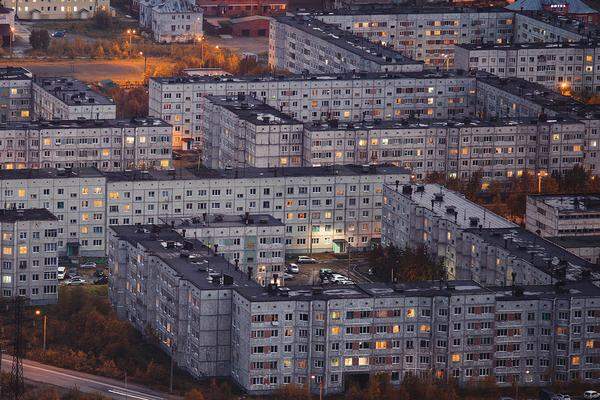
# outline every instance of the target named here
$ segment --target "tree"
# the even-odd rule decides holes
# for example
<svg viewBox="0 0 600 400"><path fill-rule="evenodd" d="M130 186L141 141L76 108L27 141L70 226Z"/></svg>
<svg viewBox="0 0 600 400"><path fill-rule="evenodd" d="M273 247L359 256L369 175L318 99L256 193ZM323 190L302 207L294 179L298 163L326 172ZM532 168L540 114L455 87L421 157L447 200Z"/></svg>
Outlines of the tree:
<svg viewBox="0 0 600 400"><path fill-rule="evenodd" d="M114 20L111 14L106 10L102 9L97 11L94 15L93 19L94 23L99 29L108 30L112 30L114 26Z"/></svg>
<svg viewBox="0 0 600 400"><path fill-rule="evenodd" d="M185 400L205 400L205 398L202 392L198 389L196 389L194 388L186 393L184 399Z"/></svg>
<svg viewBox="0 0 600 400"><path fill-rule="evenodd" d="M47 50L50 44L50 36L47 30L43 29L39 30L35 29L31 31L31 32L29 41L34 50Z"/></svg>
<svg viewBox="0 0 600 400"><path fill-rule="evenodd" d="M273 397L274 400L310 400L311 396L306 386L302 386L290 384L288 385L283 385L279 387Z"/></svg>

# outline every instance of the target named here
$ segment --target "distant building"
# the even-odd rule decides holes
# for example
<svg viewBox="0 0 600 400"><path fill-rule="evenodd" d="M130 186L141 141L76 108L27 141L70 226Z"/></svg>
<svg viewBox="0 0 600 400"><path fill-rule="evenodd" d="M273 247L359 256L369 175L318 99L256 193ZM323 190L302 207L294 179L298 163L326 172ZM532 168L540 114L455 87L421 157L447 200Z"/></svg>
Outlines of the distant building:
<svg viewBox="0 0 600 400"><path fill-rule="evenodd" d="M21 67L7 67L0 68L0 124L5 124L9 122L19 122L31 120L31 101L32 93L31 91L33 75L29 70Z"/></svg>
<svg viewBox="0 0 600 400"><path fill-rule="evenodd" d="M76 79L69 77L36 77L33 82L33 120L76 120L80 119L93 120L116 119L116 106L113 100L95 91L88 85Z"/></svg>
<svg viewBox="0 0 600 400"><path fill-rule="evenodd" d="M63 240L60 231L57 217L45 209L6 209L0 211L0 236L2 250L0 254L0 262L2 266L0 273L0 297L7 298L21 296L25 298L32 304L47 304L56 303L58 296L58 282L57 278L58 258L58 242Z"/></svg>
<svg viewBox="0 0 600 400"><path fill-rule="evenodd" d="M547 239L557 245L565 249L583 259L595 264L600 264L600 236L559 236L557 237L548 237Z"/></svg>
<svg viewBox="0 0 600 400"><path fill-rule="evenodd" d="M265 16L257 15L249 16L231 19L232 29L232 35L240 37L269 37L269 32L270 18Z"/></svg>
<svg viewBox="0 0 600 400"><path fill-rule="evenodd" d="M517 0L512 3L507 5L506 8L517 12L522 11L534 12L545 11L555 14L561 15L565 15L578 20L586 24L596 24L600 22L600 13L596 10L588 5L585 1L581 0Z"/></svg>
<svg viewBox="0 0 600 400"><path fill-rule="evenodd" d="M11 43L14 39L14 11L13 9L0 6L0 36L1 42L3 47L10 47Z"/></svg>
<svg viewBox="0 0 600 400"><path fill-rule="evenodd" d="M51 0L43 2L33 2L14 0L7 0L4 4L4 6L12 8L16 10L16 17L20 19L29 20L52 19L50 20L73 19L87 19L92 18L99 10L110 12L110 0L79 0L76 2L66 2L59 0Z"/></svg>
<svg viewBox="0 0 600 400"><path fill-rule="evenodd" d="M527 196L526 209L526 227L530 232L535 232L544 237L596 236L600 236L600 195L533 195Z"/></svg>
<svg viewBox="0 0 600 400"><path fill-rule="evenodd" d="M268 16L285 14L289 0L223 0L218 3L212 0L197 0L196 4L203 9L206 17L239 17L257 15L263 15Z"/></svg>

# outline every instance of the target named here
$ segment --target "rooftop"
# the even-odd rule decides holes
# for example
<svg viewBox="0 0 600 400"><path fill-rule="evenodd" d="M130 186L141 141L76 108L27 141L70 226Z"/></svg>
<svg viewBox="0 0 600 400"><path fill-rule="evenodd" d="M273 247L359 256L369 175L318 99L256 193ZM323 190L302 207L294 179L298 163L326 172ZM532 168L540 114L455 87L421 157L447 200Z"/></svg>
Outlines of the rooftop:
<svg viewBox="0 0 600 400"><path fill-rule="evenodd" d="M575 213L588 212L594 212L596 213L600 211L600 195L594 194L587 194L583 195L530 195L534 200L543 202L545 204L555 209L560 213L567 213L571 212Z"/></svg>
<svg viewBox="0 0 600 400"><path fill-rule="evenodd" d="M193 3L187 0L167 0L153 7L154 11L165 13L202 13L202 8L198 7Z"/></svg>
<svg viewBox="0 0 600 400"><path fill-rule="evenodd" d="M386 47L372 42L366 39L340 29L332 25L323 23L319 20L305 16L280 16L274 18L277 22L288 25L323 40L378 64L405 64L422 65L422 62L411 59L397 52Z"/></svg>
<svg viewBox="0 0 600 400"><path fill-rule="evenodd" d="M216 84L243 83L295 82L314 81L332 81L369 79L378 80L405 79L474 79L472 75L468 75L463 71L437 71L425 70L421 72L350 72L335 74L304 74L282 75L237 76L190 76L168 77L151 77L150 80L162 84L189 84L200 83L205 84L209 83Z"/></svg>
<svg viewBox="0 0 600 400"><path fill-rule="evenodd" d="M594 236L591 235L587 236L572 236L550 237L546 237L546 239L559 246L567 249L572 248L593 248L600 247L600 236Z"/></svg>
<svg viewBox="0 0 600 400"><path fill-rule="evenodd" d="M465 7L454 7L446 5L430 5L426 4L412 5L380 4L362 4L358 5L353 5L349 7L336 10L332 12L322 13L319 15L384 15L407 14L442 14L445 16L448 14L481 13L511 13L510 11L500 8L487 8ZM317 16L318 14L312 14Z"/></svg>
<svg viewBox="0 0 600 400"><path fill-rule="evenodd" d="M114 105L113 100L95 91L88 85L76 79L69 77L35 77L34 82L45 91L51 94L58 99L68 105L75 106L88 104L99 105Z"/></svg>
<svg viewBox="0 0 600 400"><path fill-rule="evenodd" d="M253 97L241 95L235 97L219 96L214 96L210 95L205 97L212 103L222 107L233 113L239 118L249 122L255 125L302 124L302 123Z"/></svg>
<svg viewBox="0 0 600 400"><path fill-rule="evenodd" d="M268 226L285 226L282 222L269 214L228 215L218 214L204 214L196 217L192 217L184 218L180 217L174 218L160 218L167 225L175 229L188 228L192 229L197 228L208 228L245 227Z"/></svg>
<svg viewBox="0 0 600 400"><path fill-rule="evenodd" d="M558 43L540 42L524 43L502 44L489 43L481 44L457 44L454 46L470 50L514 50L537 49L567 49L571 48L580 49L580 48L587 49L592 49L600 47L600 40L595 40L592 39L588 40L584 40L576 42L562 42Z"/></svg>
<svg viewBox="0 0 600 400"><path fill-rule="evenodd" d="M514 228L501 228L483 229L471 228L467 230L481 237L488 243L501 248L507 249L511 255L531 264L536 268L552 276L558 277L563 273L559 272L564 269L564 276L568 281L584 280L587 272L591 273L591 278L595 280L600 279L600 267L593 264L575 255L547 240L522 228Z"/></svg>
<svg viewBox="0 0 600 400"><path fill-rule="evenodd" d="M396 187L389 185L385 185L386 189L396 192L411 200L416 205L430 210L439 217L452 221L462 228L482 227L485 228L509 228L518 227L515 224L501 217L481 206L474 203L467 199L461 194L450 190L438 184L426 184L424 185L404 185Z"/></svg>
<svg viewBox="0 0 600 400"><path fill-rule="evenodd" d="M584 38L589 35L590 35L595 37L597 32L593 32L596 28L593 23L586 27L585 23L574 18L572 18L567 15L561 15L542 10L538 11L530 11L524 10L519 12L519 14L523 15L565 30Z"/></svg>
<svg viewBox="0 0 600 400"><path fill-rule="evenodd" d="M22 221L27 221L42 220L53 221L58 220L56 216L46 209L36 208L29 209L4 209L0 210L0 222L7 223L12 223Z"/></svg>
<svg viewBox="0 0 600 400"><path fill-rule="evenodd" d="M107 128L127 128L150 127L170 127L171 125L157 118L148 117L142 118L134 118L126 120L58 120L43 121L19 122L13 122L0 126L0 130L21 130L19 129L36 130L65 129L84 129Z"/></svg>
<svg viewBox="0 0 600 400"><path fill-rule="evenodd" d="M29 80L33 79L33 74L28 70L21 67L17 67L8 66L0 68L0 80Z"/></svg>
<svg viewBox="0 0 600 400"><path fill-rule="evenodd" d="M516 294L513 287L499 286L484 287L474 281L462 280L454 281L430 281L410 282L394 284L386 283L363 283L354 285L296 286L272 289L243 287L235 291L248 300L256 302L330 300L345 299L379 298L388 297L395 298L418 297L445 297L469 295L489 295L499 301L510 301L526 299L545 299L600 296L600 288L589 281L567 282L563 285L548 285L522 286L522 294Z"/></svg>
<svg viewBox="0 0 600 400"><path fill-rule="evenodd" d="M551 6L565 6L569 14L594 14L598 12L590 7L581 0L516 0L515 2L506 6L507 9L518 11L522 10L525 11L540 11L544 9L544 7Z"/></svg>
<svg viewBox="0 0 600 400"><path fill-rule="evenodd" d="M58 169L54 169L50 168L46 169L15 169L11 170L5 169L0 169L0 180L12 180L35 179L64 179L81 177L84 178L99 178L105 176L98 169L91 167L85 167L87 168L73 169L68 169L64 168Z"/></svg>
<svg viewBox="0 0 600 400"><path fill-rule="evenodd" d="M174 270L180 278L189 282L200 290L222 289L227 288L231 289L245 287L256 289L260 288L258 284L249 278L247 274L237 269L222 256L215 255L213 251L196 239L184 238L178 233L165 226L147 225L124 225L110 227L120 239L128 242L133 246L141 246L151 255L159 258L167 265ZM231 278L233 283L227 283L227 276Z"/></svg>

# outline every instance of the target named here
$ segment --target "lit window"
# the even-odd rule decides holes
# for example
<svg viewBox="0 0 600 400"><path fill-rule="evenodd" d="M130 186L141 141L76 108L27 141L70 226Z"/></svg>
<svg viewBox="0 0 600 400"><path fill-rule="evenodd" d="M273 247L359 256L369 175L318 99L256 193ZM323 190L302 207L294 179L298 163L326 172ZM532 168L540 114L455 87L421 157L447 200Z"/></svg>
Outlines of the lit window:
<svg viewBox="0 0 600 400"><path fill-rule="evenodd" d="M574 366L578 366L580 363L580 357L578 356L572 356L571 360L571 364Z"/></svg>
<svg viewBox="0 0 600 400"><path fill-rule="evenodd" d="M430 325L425 324L421 324L423 325L420 325L420 331L423 332L430 332Z"/></svg>
<svg viewBox="0 0 600 400"><path fill-rule="evenodd" d="M26 190L24 189L18 189L18 197L25 197L26 193Z"/></svg>
<svg viewBox="0 0 600 400"><path fill-rule="evenodd" d="M129 144L133 144L135 142L135 138L130 136L126 137L126 143Z"/></svg>
<svg viewBox="0 0 600 400"><path fill-rule="evenodd" d="M108 149L103 149L102 151L102 155L105 156L109 156L110 154L110 150Z"/></svg>
<svg viewBox="0 0 600 400"><path fill-rule="evenodd" d="M344 365L347 366L352 366L353 362L352 364L352 358L350 357L346 357L344 360Z"/></svg>
<svg viewBox="0 0 600 400"><path fill-rule="evenodd" d="M12 277L8 275L4 275L2 278L2 283L5 284L11 284L12 282Z"/></svg>
<svg viewBox="0 0 600 400"><path fill-rule="evenodd" d="M412 308L410 308L406 310L406 317L409 318L414 318L415 316L415 310Z"/></svg>
<svg viewBox="0 0 600 400"><path fill-rule="evenodd" d="M559 141L560 139L560 134L553 134L552 136L552 140L555 141Z"/></svg>
<svg viewBox="0 0 600 400"><path fill-rule="evenodd" d="M332 367L338 367L339 365L339 358L335 357L337 358L332 358L330 363Z"/></svg>
<svg viewBox="0 0 600 400"><path fill-rule="evenodd" d="M28 250L27 246L19 246L19 254L23 255L27 254Z"/></svg>
<svg viewBox="0 0 600 400"><path fill-rule="evenodd" d="M400 326L398 325L393 325L392 330L393 333L399 333L400 331Z"/></svg>
<svg viewBox="0 0 600 400"><path fill-rule="evenodd" d="M376 349L378 350L387 349L387 341L376 341Z"/></svg>
<svg viewBox="0 0 600 400"><path fill-rule="evenodd" d="M83 234L87 234L88 232L89 231L87 226L82 226L80 230L81 233Z"/></svg>
<svg viewBox="0 0 600 400"><path fill-rule="evenodd" d="M109 192L109 199L119 199L119 193L117 192Z"/></svg>
<svg viewBox="0 0 600 400"><path fill-rule="evenodd" d="M29 118L30 114L29 110L22 110L21 113L21 117L24 118Z"/></svg>
<svg viewBox="0 0 600 400"><path fill-rule="evenodd" d="M4 247L3 250L3 254L6 255L12 255L12 248L10 247Z"/></svg>
<svg viewBox="0 0 600 400"><path fill-rule="evenodd" d="M138 139L139 143L146 143L146 137L144 136L140 136Z"/></svg>
<svg viewBox="0 0 600 400"><path fill-rule="evenodd" d="M170 164L169 160L167 159L165 159L160 161L160 164L162 168L168 168Z"/></svg>
<svg viewBox="0 0 600 400"><path fill-rule="evenodd" d="M331 327L331 334L334 335L338 335L340 332L340 327L336 326L335 327Z"/></svg>
<svg viewBox="0 0 600 400"><path fill-rule="evenodd" d="M103 201L101 200L94 200L93 204L95 208L96 207L102 207L103 205Z"/></svg>
<svg viewBox="0 0 600 400"><path fill-rule="evenodd" d="M364 366L369 365L369 358L367 357L359 357L359 363L358 361L359 366Z"/></svg>
<svg viewBox="0 0 600 400"><path fill-rule="evenodd" d="M451 360L452 358L452 362L460 362L461 358L460 354L453 354Z"/></svg>

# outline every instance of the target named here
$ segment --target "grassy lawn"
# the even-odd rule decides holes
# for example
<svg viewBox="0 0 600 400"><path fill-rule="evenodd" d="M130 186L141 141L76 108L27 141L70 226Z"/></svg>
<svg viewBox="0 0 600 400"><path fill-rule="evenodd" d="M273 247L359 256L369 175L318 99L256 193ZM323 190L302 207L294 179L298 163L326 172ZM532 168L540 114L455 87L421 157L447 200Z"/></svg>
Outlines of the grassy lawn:
<svg viewBox="0 0 600 400"><path fill-rule="evenodd" d="M58 40L69 40L69 34L75 34L98 39L110 39L124 36L127 29L138 29L136 20L125 20L117 18L112 18L113 22L111 28L101 27L97 26L93 20L51 21L37 21L31 25L33 29L45 29L51 32L58 30L65 30L67 33L67 37Z"/></svg>

